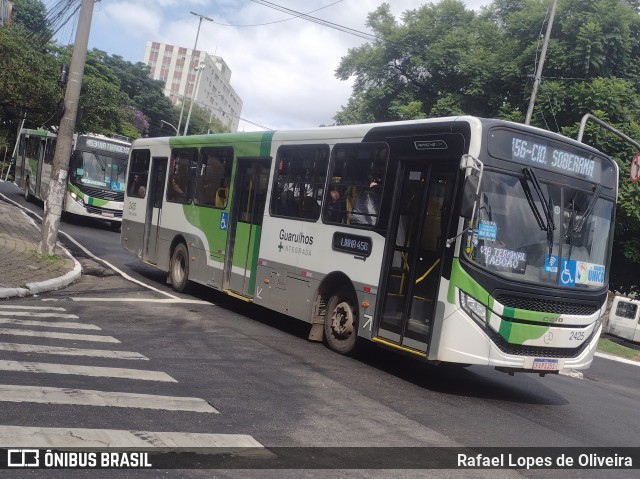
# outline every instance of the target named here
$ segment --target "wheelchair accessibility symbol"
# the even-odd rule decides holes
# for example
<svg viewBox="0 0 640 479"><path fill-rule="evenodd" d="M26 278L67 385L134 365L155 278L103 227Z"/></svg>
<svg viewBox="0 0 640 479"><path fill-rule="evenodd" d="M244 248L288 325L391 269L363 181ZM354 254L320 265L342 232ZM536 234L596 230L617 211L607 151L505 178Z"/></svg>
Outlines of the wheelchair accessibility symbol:
<svg viewBox="0 0 640 479"><path fill-rule="evenodd" d="M227 230L228 226L229 214L228 212L221 212L219 227L222 230Z"/></svg>
<svg viewBox="0 0 640 479"><path fill-rule="evenodd" d="M575 286L576 274L576 260L571 260L561 259L561 267L559 279L559 284L565 286Z"/></svg>

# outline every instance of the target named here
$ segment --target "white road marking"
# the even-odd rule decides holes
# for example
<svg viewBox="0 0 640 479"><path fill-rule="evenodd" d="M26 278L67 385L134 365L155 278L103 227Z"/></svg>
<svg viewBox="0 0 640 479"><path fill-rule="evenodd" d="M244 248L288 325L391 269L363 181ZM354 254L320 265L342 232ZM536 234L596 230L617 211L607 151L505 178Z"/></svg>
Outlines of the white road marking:
<svg viewBox="0 0 640 479"><path fill-rule="evenodd" d="M102 391L49 387L6 385L0 385L0 401L4 402L37 403L46 404L136 408L194 412L201 413L220 413L203 399L198 398L165 396L119 392L106 392Z"/></svg>
<svg viewBox="0 0 640 479"><path fill-rule="evenodd" d="M0 316L18 317L41 318L49 318L72 319L79 319L79 316L71 314L50 313L46 312L42 313L30 312L18 311L8 312L0 311Z"/></svg>
<svg viewBox="0 0 640 479"><path fill-rule="evenodd" d="M604 353L597 352L596 351L595 356L610 360L632 365L636 366L640 366L640 362L627 359L611 355Z"/></svg>
<svg viewBox="0 0 640 479"><path fill-rule="evenodd" d="M49 322L43 321L23 320L11 318L0 318L0 324L13 324L23 326L37 326L53 328L68 329L100 330L102 329L96 325L74 322Z"/></svg>
<svg viewBox="0 0 640 479"><path fill-rule="evenodd" d="M238 434L214 434L171 432L158 432L78 428L49 428L10 426L0 426L0 447L50 448L55 447L86 448L84 447L141 448L155 447L162 448L261 448L264 447L251 436Z"/></svg>
<svg viewBox="0 0 640 479"><path fill-rule="evenodd" d="M0 360L0 371L7 371L50 374L77 375L96 377L105 377L153 381L170 382L177 382L175 379L163 372L122 368L116 368L89 366L47 363Z"/></svg>
<svg viewBox="0 0 640 479"><path fill-rule="evenodd" d="M59 339L72 340L76 340L113 343L120 343L120 341L110 336L105 336L81 334L69 333L51 332L30 330L26 330L6 328L0 328L0 335L13 335Z"/></svg>
<svg viewBox="0 0 640 479"><path fill-rule="evenodd" d="M148 358L137 352L90 349L73 348L13 343L0 343L0 350L22 353L34 353L73 356L82 356L130 360L148 360Z"/></svg>
<svg viewBox="0 0 640 479"><path fill-rule="evenodd" d="M178 298L174 299L141 298L116 298L94 297L72 297L70 299L76 302L107 302L111 303L124 302L157 303L174 304L198 304L215 306L215 304L202 300L182 299Z"/></svg>
<svg viewBox="0 0 640 479"><path fill-rule="evenodd" d="M29 310L42 311L65 311L65 309L61 307L53 307L31 306L8 305L7 305L0 305L0 310L5 309Z"/></svg>
<svg viewBox="0 0 640 479"><path fill-rule="evenodd" d="M65 236L91 258L104 264L118 273L125 279L138 285L174 299L180 299L169 293L160 290L135 279L105 260L95 255L76 240L69 234L60 229L58 233ZM33 211L28 209L3 195L0 192L0 195L7 201L28 213L28 214L32 214L42 221L42 217Z"/></svg>

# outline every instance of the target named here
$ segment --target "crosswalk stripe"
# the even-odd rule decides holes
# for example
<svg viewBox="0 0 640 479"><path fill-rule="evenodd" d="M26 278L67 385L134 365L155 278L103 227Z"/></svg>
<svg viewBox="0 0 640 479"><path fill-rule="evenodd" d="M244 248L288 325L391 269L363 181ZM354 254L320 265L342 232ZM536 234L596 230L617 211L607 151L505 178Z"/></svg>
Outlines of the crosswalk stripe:
<svg viewBox="0 0 640 479"><path fill-rule="evenodd" d="M16 311L12 311L8 312L4 311L0 311L0 316L20 317L41 318L50 318L73 319L79 319L79 316L72 314L49 313L49 312L38 313L34 312Z"/></svg>
<svg viewBox="0 0 640 479"><path fill-rule="evenodd" d="M172 432L159 432L101 429L75 428L50 428L11 426L0 426L0 447L63 448L89 447L108 448L146 448L150 447L169 448L263 448L261 444L250 435L234 434L216 434Z"/></svg>
<svg viewBox="0 0 640 479"><path fill-rule="evenodd" d="M67 333L53 332L17 329L5 328L0 328L0 335L11 335L61 339L99 342L120 343L120 341L110 336L104 336L83 334Z"/></svg>
<svg viewBox="0 0 640 479"><path fill-rule="evenodd" d="M141 354L136 352L108 350L88 349L75 348L51 346L25 344L15 343L0 343L0 350L22 353L35 353L72 356L83 356L115 359L136 360L148 360L148 358Z"/></svg>
<svg viewBox="0 0 640 479"><path fill-rule="evenodd" d="M164 372L121 368L116 368L88 366L46 363L0 360L0 370L7 371L52 374L77 375L96 377L107 377L116 378L168 382L178 382Z"/></svg>
<svg viewBox="0 0 640 479"><path fill-rule="evenodd" d="M65 311L65 308L59 307L54 307L32 306L10 305L0 305L0 310L5 309L31 310L38 311Z"/></svg>
<svg viewBox="0 0 640 479"><path fill-rule="evenodd" d="M95 325L75 322L52 322L42 321L24 320L9 318L0 318L0 324L13 324L23 326L38 326L54 328L67 329L101 330L101 328Z"/></svg>
<svg viewBox="0 0 640 479"><path fill-rule="evenodd" d="M0 385L0 402L19 402L64 405L73 405L134 408L152 409L204 413L217 413L219 412L203 399L187 397L178 397L131 393L49 387L8 385Z"/></svg>

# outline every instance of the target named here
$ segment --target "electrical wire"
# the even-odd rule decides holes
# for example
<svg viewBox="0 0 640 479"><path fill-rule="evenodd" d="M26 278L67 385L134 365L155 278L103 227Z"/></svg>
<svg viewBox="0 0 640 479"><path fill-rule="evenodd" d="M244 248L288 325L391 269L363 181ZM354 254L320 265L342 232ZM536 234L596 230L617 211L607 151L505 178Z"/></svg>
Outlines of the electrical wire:
<svg viewBox="0 0 640 479"><path fill-rule="evenodd" d="M234 27L238 28L251 27L266 26L286 22L294 19L299 17L293 16L290 17L282 20L280 20L258 24L231 24L219 23L214 20L213 24L214 23L220 26ZM338 0L330 4L310 11L305 13L305 15L312 13L325 9L342 2L343 0Z"/></svg>
<svg viewBox="0 0 640 479"><path fill-rule="evenodd" d="M287 8L265 0L249 0L255 3L280 11L311 22L337 30L346 33L368 40L378 40L377 36L328 21L300 12Z"/></svg>

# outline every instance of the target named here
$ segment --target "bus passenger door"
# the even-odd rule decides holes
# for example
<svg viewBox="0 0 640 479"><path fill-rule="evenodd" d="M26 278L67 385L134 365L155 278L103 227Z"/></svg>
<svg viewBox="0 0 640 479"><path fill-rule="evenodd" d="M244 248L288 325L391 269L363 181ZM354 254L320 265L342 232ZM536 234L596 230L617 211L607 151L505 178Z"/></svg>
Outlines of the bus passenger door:
<svg viewBox="0 0 640 479"><path fill-rule="evenodd" d="M233 189L231 199L231 208L229 222L229 233L227 237L224 278L224 289L245 297L252 297L255 289L255 279L264 210L266 201L269 175L271 164L271 158L238 158Z"/></svg>
<svg viewBox="0 0 640 479"><path fill-rule="evenodd" d="M449 215L456 170L446 171L429 163L415 162L401 162L401 183L396 202L397 209L390 229L388 259L385 268L386 284L381 316L377 335L381 338L416 351L427 352L431 334L431 326L436 305L441 273L441 259L444 253L445 233Z"/></svg>
<svg viewBox="0 0 640 479"><path fill-rule="evenodd" d="M145 221L143 251L143 261L153 264L157 264L157 247L163 200L168 161L168 157L153 157L151 163L149 185L149 191L147 197L147 205L145 217Z"/></svg>

